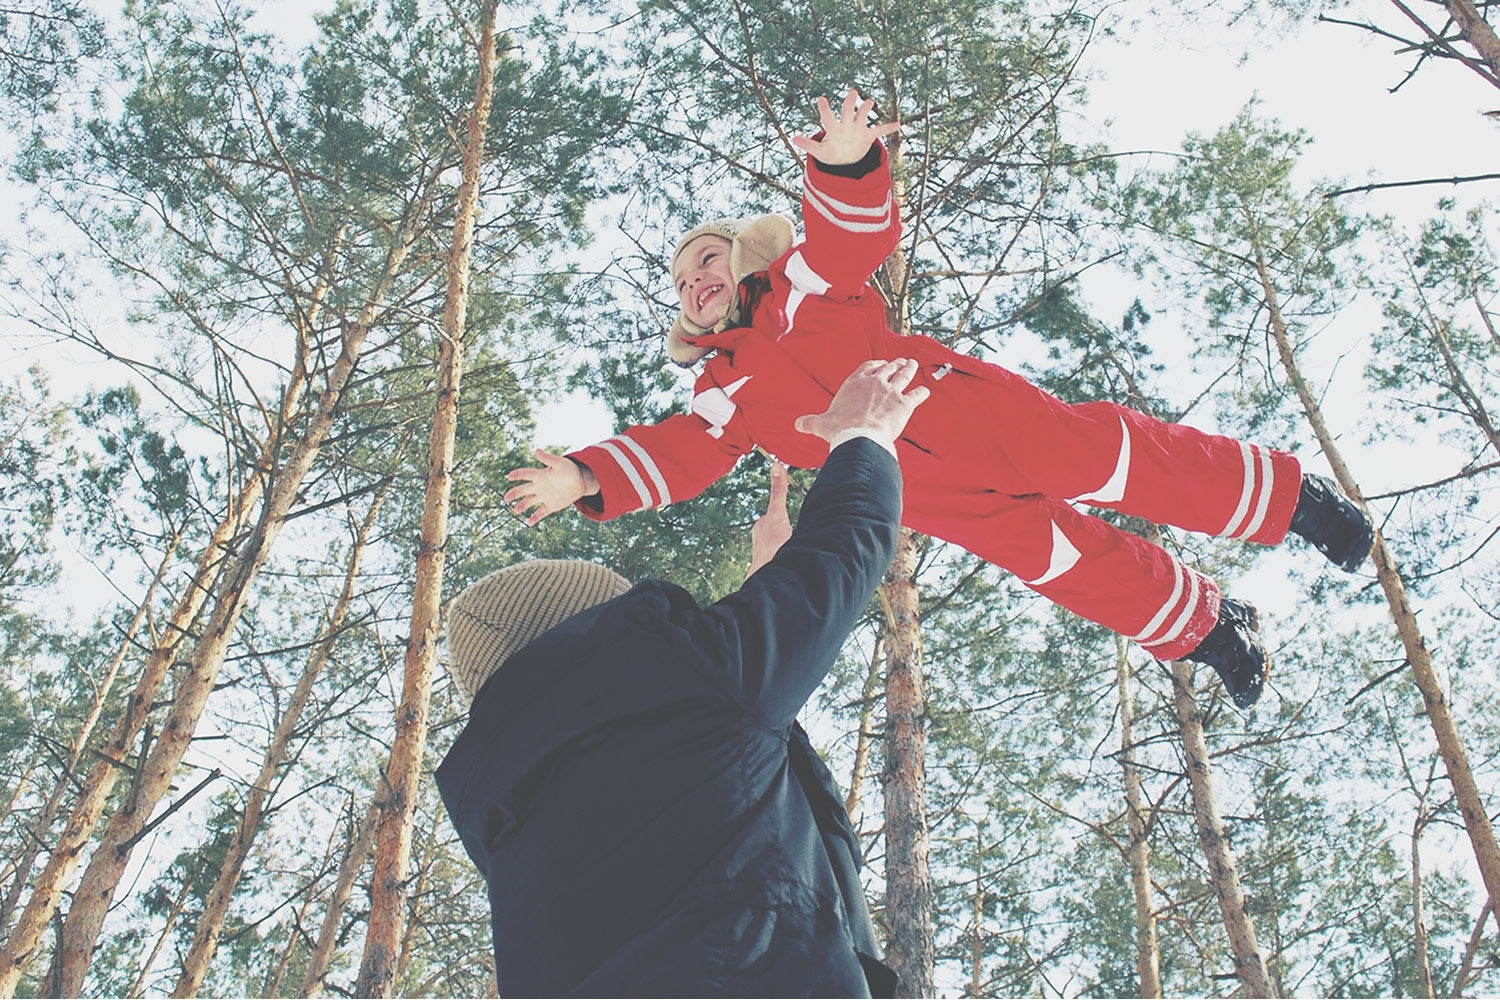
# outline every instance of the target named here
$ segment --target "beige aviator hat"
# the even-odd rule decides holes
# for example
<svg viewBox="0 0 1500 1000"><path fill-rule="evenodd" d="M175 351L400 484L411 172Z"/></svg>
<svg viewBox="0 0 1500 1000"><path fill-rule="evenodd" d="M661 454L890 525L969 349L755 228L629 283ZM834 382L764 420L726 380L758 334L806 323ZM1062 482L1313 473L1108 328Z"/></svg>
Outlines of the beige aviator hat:
<svg viewBox="0 0 1500 1000"><path fill-rule="evenodd" d="M468 587L449 605L447 631L450 675L470 703L484 683L512 654L548 630L576 614L625 593L632 585L623 577L597 564L575 560L530 560L493 572Z"/></svg>
<svg viewBox="0 0 1500 1000"><path fill-rule="evenodd" d="M789 249L795 240L795 224L787 216L775 213L766 215L715 219L697 226L682 236L675 246L669 268L670 273L684 248L694 240L705 235L716 235L731 241L730 264L732 279L736 284L747 275L766 269ZM690 366L711 349L687 344L683 338L714 332L695 325L680 312L667 334L667 351L672 361L684 367ZM714 330L722 329L733 317L734 305Z"/></svg>

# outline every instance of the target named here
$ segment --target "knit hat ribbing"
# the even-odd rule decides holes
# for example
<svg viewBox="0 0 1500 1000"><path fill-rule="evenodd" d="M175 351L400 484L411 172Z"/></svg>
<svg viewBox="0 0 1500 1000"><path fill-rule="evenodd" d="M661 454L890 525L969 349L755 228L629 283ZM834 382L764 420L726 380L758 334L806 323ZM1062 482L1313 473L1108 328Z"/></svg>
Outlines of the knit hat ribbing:
<svg viewBox="0 0 1500 1000"><path fill-rule="evenodd" d="M575 560L530 560L493 572L465 589L449 606L447 633L450 675L470 703L486 681L512 654L551 628L589 608L625 593L632 586L624 577L596 564Z"/></svg>

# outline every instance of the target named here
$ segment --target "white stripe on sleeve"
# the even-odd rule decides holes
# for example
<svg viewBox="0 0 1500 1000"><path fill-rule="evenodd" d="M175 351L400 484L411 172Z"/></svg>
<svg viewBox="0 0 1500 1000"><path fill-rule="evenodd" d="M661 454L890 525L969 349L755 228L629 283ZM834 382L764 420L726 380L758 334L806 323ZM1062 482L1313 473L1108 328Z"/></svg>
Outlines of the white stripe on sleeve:
<svg viewBox="0 0 1500 1000"><path fill-rule="evenodd" d="M632 486L637 490L640 506L634 510L644 510L653 506L652 498L645 484L633 464L616 442L619 438L602 441L599 446L608 452L624 472Z"/></svg>
<svg viewBox="0 0 1500 1000"><path fill-rule="evenodd" d="M618 435L614 440L618 441L626 446L639 459L641 466L656 487L660 498L660 506L666 506L672 502L669 488L664 476L657 464L648 452L642 446L627 435Z"/></svg>

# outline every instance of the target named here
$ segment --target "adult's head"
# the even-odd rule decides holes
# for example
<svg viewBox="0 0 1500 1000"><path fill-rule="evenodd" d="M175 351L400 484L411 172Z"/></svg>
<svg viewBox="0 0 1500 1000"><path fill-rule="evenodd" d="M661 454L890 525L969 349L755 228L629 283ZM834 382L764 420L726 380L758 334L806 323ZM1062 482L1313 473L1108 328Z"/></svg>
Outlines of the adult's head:
<svg viewBox="0 0 1500 1000"><path fill-rule="evenodd" d="M594 563L577 560L528 560L491 573L464 590L449 606L447 630L450 674L470 703L492 674L517 650L572 616L625 593L632 585L622 576Z"/></svg>

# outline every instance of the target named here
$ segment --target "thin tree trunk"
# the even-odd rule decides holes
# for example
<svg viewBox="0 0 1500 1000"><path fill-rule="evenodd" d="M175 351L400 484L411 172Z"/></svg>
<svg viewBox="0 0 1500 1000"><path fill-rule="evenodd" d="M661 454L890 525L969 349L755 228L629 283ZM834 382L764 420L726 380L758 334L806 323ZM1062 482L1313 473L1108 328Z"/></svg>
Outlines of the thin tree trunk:
<svg viewBox="0 0 1500 1000"><path fill-rule="evenodd" d="M262 993L267 997L280 997L282 984L303 933L303 926L314 900L314 885L326 873L328 863L331 859L332 843L329 844L329 854L325 855L324 864L313 881L308 885L302 902L292 919L288 931L286 943Z"/></svg>
<svg viewBox="0 0 1500 1000"><path fill-rule="evenodd" d="M244 865L260 829L274 783L315 684L330 659L355 594L361 560L388 486L382 487L356 531L346 569L342 589L307 660L306 666L266 749L259 772L241 811L241 818L214 883L207 896L204 910L171 997L180 998L195 996L207 972Z"/></svg>
<svg viewBox="0 0 1500 1000"><path fill-rule="evenodd" d="M1243 985L1246 997L1269 998L1275 995L1257 942L1253 923L1247 911L1235 863L1217 805L1201 714L1194 695L1192 667L1186 660L1171 663L1174 697L1200 841L1235 962L1235 970Z"/></svg>
<svg viewBox="0 0 1500 1000"><path fill-rule="evenodd" d="M296 995L305 998L320 996L323 980L337 944L342 917L355 885L373 846L381 812L382 788L373 796L364 816L357 826L356 835L341 866L334 890L329 899L316 942Z"/></svg>
<svg viewBox="0 0 1500 1000"><path fill-rule="evenodd" d="M447 287L423 516L413 591L413 610L405 659L402 696L395 720L396 734L383 784L390 790L384 801L377 840L367 936L355 992L366 997L389 997L394 989L405 904L405 886L422 756L426 742L431 679L436 658L453 455L458 411L471 250L497 59L495 28L496 2L485 4L478 51L479 63L474 105L470 113L447 272Z"/></svg>
<svg viewBox="0 0 1500 1000"><path fill-rule="evenodd" d="M983 966L984 958L984 936L983 931L985 907L983 823L976 824L974 856L974 891L972 897L972 918L970 948L970 972L969 997L981 997L984 984Z"/></svg>
<svg viewBox="0 0 1500 1000"><path fill-rule="evenodd" d="M925 795L925 700L917 587L913 578L917 562L915 534L903 527L894 560L883 587L889 619L887 623L886 717L884 791L886 830L886 921L891 935L886 960L899 976L898 997L925 997L933 995L934 937L931 917L932 895L929 867L929 840Z"/></svg>
<svg viewBox="0 0 1500 1000"><path fill-rule="evenodd" d="M884 659L882 643L877 638L876 647L872 654L861 694L861 705L855 749L845 808L852 821L857 814L860 803L863 783L868 771L869 755L874 733L875 702L881 679L881 667Z"/></svg>
<svg viewBox="0 0 1500 1000"><path fill-rule="evenodd" d="M1459 806L1485 889L1490 900L1500 899L1500 850L1471 769L1467 754L1417 619L1409 604L1404 583L1395 558L1377 526L1372 557L1415 682L1422 695L1426 711ZM1258 245L1255 249L1255 262L1271 321L1271 328L1287 378L1295 391L1322 450L1342 490L1367 513L1363 495L1324 420L1312 390L1300 372L1270 274Z"/></svg>
<svg viewBox="0 0 1500 1000"><path fill-rule="evenodd" d="M206 544L182 595L154 643L141 674L106 744L96 752L99 759L84 782L63 830L51 848L48 859L17 922L0 952L0 997L12 997L24 971L37 952L47 928L57 914L64 887L77 868L83 848L93 834L120 773L149 716L153 701L176 657L180 645L200 613L229 552L232 539L239 533L248 503L254 503L265 480L258 475L250 480Z"/></svg>
<svg viewBox="0 0 1500 1000"><path fill-rule="evenodd" d="M191 891L193 881L191 877L185 877L179 891L172 902L163 928L158 936L150 953L141 966L126 995L131 998L137 998L142 996L146 980L159 955L181 914L187 898Z"/></svg>
<svg viewBox="0 0 1500 1000"><path fill-rule="evenodd" d="M1425 895L1420 848L1420 840L1427 820L1420 810L1413 826L1410 852L1411 866L1413 941L1418 980L1419 996L1430 999L1435 997L1429 950L1429 937L1426 925L1425 910Z"/></svg>
<svg viewBox="0 0 1500 1000"><path fill-rule="evenodd" d="M252 508L261 500L281 442L275 429L290 426L309 383L307 363L312 329L330 287L328 266L321 270L304 323L297 331L294 367L260 454L251 465L251 471L202 550L193 573L162 631L153 637L153 647L135 687L107 743L98 752L99 761L90 772L18 922L0 950L0 998L12 997L25 969L36 954L47 927L56 916L63 889L76 870L83 849L99 823L122 764L146 722L154 699L192 626L198 618L225 567Z"/></svg>
<svg viewBox="0 0 1500 1000"><path fill-rule="evenodd" d="M1492 901L1486 900L1477 918L1459 968L1455 976L1453 986L1449 993L1450 997L1457 998L1462 997L1473 971L1474 963L1483 940L1484 927L1489 919L1492 909Z"/></svg>
<svg viewBox="0 0 1500 1000"><path fill-rule="evenodd" d="M74 904L65 924L62 981L65 993L78 995L104 919L135 842L153 810L169 790L178 767L188 747L258 575L337 416L341 398L372 325L381 317L381 305L415 240L422 212L413 210L395 245L388 250L382 280L357 321L343 329L341 351L329 371L325 387L284 465L278 469L265 498L257 524L237 548L186 670L179 682L160 737L140 776L138 805L114 813L74 895Z"/></svg>
<svg viewBox="0 0 1500 1000"><path fill-rule="evenodd" d="M0 934L8 924L50 828L61 810L63 801L124 662L149 614L158 589L176 552L181 536L180 528L174 534L168 545L162 561L127 627L104 675L95 685L90 707L72 740L64 773L32 824L32 833L29 846L15 864L16 874L0 904Z"/></svg>
<svg viewBox="0 0 1500 1000"><path fill-rule="evenodd" d="M1146 998L1160 998L1162 994L1159 966L1159 950L1157 934L1157 919L1151 889L1149 828L1146 821L1140 772L1135 755L1132 675L1127 642L1123 636L1116 636L1117 680L1121 726L1121 759L1129 836L1127 851L1135 908L1135 949L1139 996Z"/></svg>

